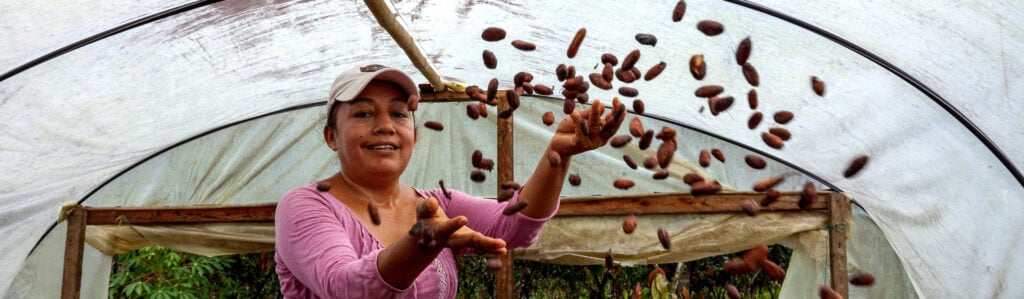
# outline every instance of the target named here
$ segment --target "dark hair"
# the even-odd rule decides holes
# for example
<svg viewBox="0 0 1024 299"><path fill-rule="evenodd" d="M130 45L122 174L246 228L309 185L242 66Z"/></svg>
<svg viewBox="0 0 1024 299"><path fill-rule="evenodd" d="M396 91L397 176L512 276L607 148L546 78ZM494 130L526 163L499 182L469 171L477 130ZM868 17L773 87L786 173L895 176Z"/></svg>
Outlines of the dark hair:
<svg viewBox="0 0 1024 299"><path fill-rule="evenodd" d="M327 116L327 120L326 127L336 131L336 114L342 103L346 103L347 102L335 101L330 108ZM409 95L401 86L394 82L385 80L376 80L376 79L372 81L388 83L404 94L407 99ZM414 126L415 128L415 111L411 111L411 115L413 119Z"/></svg>

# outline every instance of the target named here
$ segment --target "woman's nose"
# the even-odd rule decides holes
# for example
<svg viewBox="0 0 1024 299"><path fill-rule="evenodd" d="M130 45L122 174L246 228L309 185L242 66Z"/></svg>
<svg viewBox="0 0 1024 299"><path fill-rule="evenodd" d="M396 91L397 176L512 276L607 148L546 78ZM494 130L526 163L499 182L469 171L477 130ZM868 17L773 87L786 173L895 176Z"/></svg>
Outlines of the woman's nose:
<svg viewBox="0 0 1024 299"><path fill-rule="evenodd" d="M374 132L377 134L394 134L395 130L393 121L389 115L384 114L376 118Z"/></svg>

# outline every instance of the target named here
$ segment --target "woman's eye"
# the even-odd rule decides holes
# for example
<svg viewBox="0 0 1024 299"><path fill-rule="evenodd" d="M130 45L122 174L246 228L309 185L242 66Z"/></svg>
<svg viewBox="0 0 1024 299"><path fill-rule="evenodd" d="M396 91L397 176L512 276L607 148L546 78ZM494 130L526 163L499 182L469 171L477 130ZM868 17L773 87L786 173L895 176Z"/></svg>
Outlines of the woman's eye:
<svg viewBox="0 0 1024 299"><path fill-rule="evenodd" d="M408 117L408 113L404 112L393 112L392 115L392 117L399 118L404 118Z"/></svg>
<svg viewBox="0 0 1024 299"><path fill-rule="evenodd" d="M356 112L354 116L358 118L370 117L373 115L369 112L365 112L366 111L362 112Z"/></svg>

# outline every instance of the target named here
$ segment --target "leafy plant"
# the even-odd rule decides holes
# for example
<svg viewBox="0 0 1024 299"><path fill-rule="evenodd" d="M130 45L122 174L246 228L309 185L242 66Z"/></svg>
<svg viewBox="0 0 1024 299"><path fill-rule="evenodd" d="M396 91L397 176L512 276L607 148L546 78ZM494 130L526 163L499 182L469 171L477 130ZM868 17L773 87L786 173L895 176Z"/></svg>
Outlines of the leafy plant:
<svg viewBox="0 0 1024 299"><path fill-rule="evenodd" d="M109 288L109 298L150 298L154 299L187 298L280 298L279 285L274 271L273 252L268 252L242 255L207 257L179 252L159 246L149 246L115 257Z"/></svg>

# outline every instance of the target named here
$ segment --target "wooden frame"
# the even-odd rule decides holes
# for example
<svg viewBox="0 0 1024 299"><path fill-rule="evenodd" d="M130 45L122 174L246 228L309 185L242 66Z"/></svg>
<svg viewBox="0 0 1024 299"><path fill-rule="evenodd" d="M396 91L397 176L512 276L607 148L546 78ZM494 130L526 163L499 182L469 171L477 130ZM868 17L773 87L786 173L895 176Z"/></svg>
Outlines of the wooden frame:
<svg viewBox="0 0 1024 299"><path fill-rule="evenodd" d="M79 298L86 225L133 224L163 224L245 222L273 222L276 203L268 204L243 206L211 206L124 208L102 208L78 206L71 209L68 218L68 230L65 249L62 298ZM564 197L556 217L615 215L680 214L705 213L743 213L739 203L748 200L760 201L764 194L756 192L730 192L711 195L693 196L688 193L671 193L644 195L613 196ZM834 192L817 192L815 200L807 210L827 210L829 215L829 263L832 289L848 298L846 248L847 230L846 217L850 203L844 195ZM498 120L498 182L513 180L513 125L512 118ZM501 256L503 266L497 277L497 298L514 298L513 264L511 253ZM782 192L779 200L767 207L765 211L801 211L796 203L800 196L800 192ZM449 92L434 93L428 90L423 92L421 102L432 102L473 101L463 93ZM499 101L498 109L508 109L507 101ZM498 96L504 99L506 91L500 91Z"/></svg>

